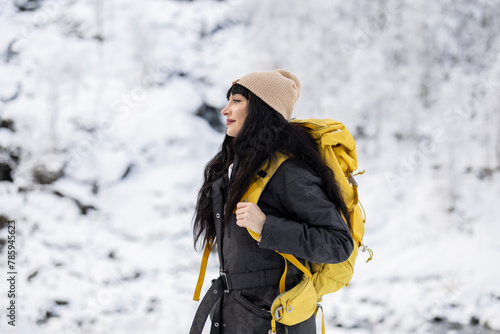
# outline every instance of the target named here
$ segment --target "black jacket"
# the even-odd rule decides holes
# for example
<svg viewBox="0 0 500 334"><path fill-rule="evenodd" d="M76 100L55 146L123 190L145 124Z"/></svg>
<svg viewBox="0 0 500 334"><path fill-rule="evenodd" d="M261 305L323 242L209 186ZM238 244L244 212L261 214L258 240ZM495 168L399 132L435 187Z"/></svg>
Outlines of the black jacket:
<svg viewBox="0 0 500 334"><path fill-rule="evenodd" d="M270 306L279 293L278 285L280 276L284 269L284 259L274 251L295 255L300 260L306 260L317 263L336 263L346 261L353 250L353 242L349 230L335 206L327 197L321 186L321 179L295 159L288 159L278 168L261 195L258 205L267 216L263 229L260 243L256 242L248 233L246 229L236 225L234 213L224 229L223 224L223 214L228 181L227 175L214 182L212 188L214 215L217 237L217 245L221 269L229 279L230 291L224 294L212 311L212 332L232 334L237 333L267 333L271 326ZM316 333L314 318L312 318L302 323L288 328L287 333ZM286 288L290 289L300 281L302 273L292 265L288 265ZM284 327L279 324L278 333L285 333Z"/></svg>

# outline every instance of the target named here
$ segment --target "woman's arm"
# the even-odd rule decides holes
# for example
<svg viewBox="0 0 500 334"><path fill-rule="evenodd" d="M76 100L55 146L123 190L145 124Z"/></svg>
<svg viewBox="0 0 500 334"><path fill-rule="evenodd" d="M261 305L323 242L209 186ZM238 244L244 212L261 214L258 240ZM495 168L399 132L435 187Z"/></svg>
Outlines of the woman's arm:
<svg viewBox="0 0 500 334"><path fill-rule="evenodd" d="M347 260L353 249L353 241L347 225L335 206L329 199L321 187L321 179L304 168L298 166L294 163L285 162L278 170L271 180L273 184L272 190L274 193L272 198L278 198L280 203L275 203L283 208L286 214L284 218L268 214L262 230L260 248L275 250L282 253L287 253L315 263L338 263Z"/></svg>

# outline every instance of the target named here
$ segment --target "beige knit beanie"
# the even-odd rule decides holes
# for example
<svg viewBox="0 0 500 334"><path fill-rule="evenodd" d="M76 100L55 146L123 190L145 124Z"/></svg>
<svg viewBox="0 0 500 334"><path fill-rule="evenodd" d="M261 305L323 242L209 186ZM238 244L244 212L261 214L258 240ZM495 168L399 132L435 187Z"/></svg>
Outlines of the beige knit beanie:
<svg viewBox="0 0 500 334"><path fill-rule="evenodd" d="M299 97L300 89L300 82L296 76L285 70L280 69L266 72L257 72L248 74L233 82L233 85L237 83L245 87L282 115L286 120L290 120L294 105Z"/></svg>

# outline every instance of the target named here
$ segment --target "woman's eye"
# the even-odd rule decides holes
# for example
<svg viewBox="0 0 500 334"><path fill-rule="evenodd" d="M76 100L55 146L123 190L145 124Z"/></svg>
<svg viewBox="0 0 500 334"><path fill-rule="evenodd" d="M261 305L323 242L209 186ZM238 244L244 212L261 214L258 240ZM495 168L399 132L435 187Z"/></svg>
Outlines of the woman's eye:
<svg viewBox="0 0 500 334"><path fill-rule="evenodd" d="M233 99L233 102L241 102L241 100L239 100Z"/></svg>

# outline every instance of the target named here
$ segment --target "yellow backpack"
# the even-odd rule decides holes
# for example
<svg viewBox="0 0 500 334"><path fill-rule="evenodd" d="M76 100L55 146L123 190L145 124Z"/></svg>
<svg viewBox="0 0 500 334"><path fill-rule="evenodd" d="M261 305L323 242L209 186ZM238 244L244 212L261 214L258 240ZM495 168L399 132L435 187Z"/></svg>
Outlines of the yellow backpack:
<svg viewBox="0 0 500 334"><path fill-rule="evenodd" d="M349 210L352 229L351 233L354 243L354 248L348 260L335 264L317 264L306 261L306 266L302 265L293 255L280 253L285 259L285 270L280 282L280 294L274 301L271 307L272 321L272 333L276 333L276 321L290 326L306 320L322 306L318 304L324 295L335 292L348 285L353 275L353 270L359 247L364 251L368 250L370 257L366 262L372 260L373 252L363 244L365 216L358 198L357 185L353 177L365 171L352 175L357 168L357 159L355 142L352 136L342 123L331 119L309 119L305 120L292 120L309 128L318 145L322 157L325 162L333 171L336 179L342 190L346 204ZM260 196L267 183L277 169L288 157L278 154L276 163L272 166L265 166L267 175L263 177L256 177L243 198L244 200L257 204ZM285 291L286 264L287 260L305 273L302 281L291 290ZM259 242L259 235L247 228L250 235ZM323 314L323 321L322 332L325 332Z"/></svg>
<svg viewBox="0 0 500 334"><path fill-rule="evenodd" d="M318 145L321 154L327 166L331 168L340 187L349 210L352 229L351 233L354 243L354 248L348 260L335 264L317 264L306 261L305 266L292 255L277 252L285 258L285 269L279 283L280 295L275 298L271 307L272 321L272 333L276 334L276 321L289 326L305 321L318 311L322 307L318 303L325 294L332 293L348 285L353 275L353 270L359 247L362 247L363 251L368 250L370 257L366 262L370 261L374 253L363 244L365 216L358 198L357 185L353 176L364 173L351 174L357 169L357 159L355 142L352 136L342 123L331 119L309 119L305 120L292 120L309 128ZM249 188L242 199L257 204L261 194L267 183L278 168L288 157L278 154L276 163L271 166L265 165L263 169L268 173L264 177L256 175ZM287 270L287 262L291 263L304 273L302 281L291 290L285 291L285 281ZM200 270L200 274L193 300L199 300L209 253L212 245L210 241L206 246ZM260 241L257 233L247 229L249 233L255 240ZM325 334L324 318L323 314L322 334Z"/></svg>

